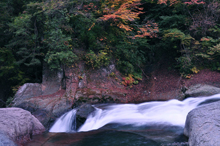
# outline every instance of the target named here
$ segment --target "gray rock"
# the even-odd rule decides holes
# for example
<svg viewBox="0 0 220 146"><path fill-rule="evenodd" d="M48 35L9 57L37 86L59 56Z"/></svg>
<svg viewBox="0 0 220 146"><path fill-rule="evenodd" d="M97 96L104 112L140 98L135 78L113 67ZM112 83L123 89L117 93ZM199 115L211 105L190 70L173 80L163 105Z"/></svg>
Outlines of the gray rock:
<svg viewBox="0 0 220 146"><path fill-rule="evenodd" d="M36 118L29 112L20 108L4 108L0 109L0 132L4 134L1 135L5 135L5 134L11 138L11 140L12 140L17 143L23 143L27 141L34 135L43 133L45 130L44 126L40 123L38 119ZM8 139L6 142L9 141Z"/></svg>
<svg viewBox="0 0 220 146"><path fill-rule="evenodd" d="M111 65L110 65L106 67L102 68L100 72L101 72L101 75L105 76L109 76L111 72L114 72L115 70L115 65L113 64Z"/></svg>
<svg viewBox="0 0 220 146"><path fill-rule="evenodd" d="M65 86L65 81L63 77L64 77L64 73L62 69L52 70L50 70L48 66L45 63L43 66L42 84L42 93L43 91L42 95L47 95L52 94L56 92L61 89L65 88L66 84Z"/></svg>
<svg viewBox="0 0 220 146"><path fill-rule="evenodd" d="M204 85L198 84L196 85L191 86L187 89L189 90L186 90L185 95L185 97L193 97L204 96L208 96L220 93L220 88L215 87L210 85Z"/></svg>
<svg viewBox="0 0 220 146"><path fill-rule="evenodd" d="M88 104L82 104L84 105L80 106L76 113L76 118L77 124L76 123L77 130L83 123L84 125L84 123L89 115L94 111L95 111L95 109L92 105Z"/></svg>
<svg viewBox="0 0 220 146"><path fill-rule="evenodd" d="M15 107L18 107L28 111L33 115L43 124L47 131L50 127L51 127L52 123L63 114L71 109L72 105L72 101L69 99L65 97L56 96L56 94L54 97L42 98L32 98L22 101L23 102Z"/></svg>
<svg viewBox="0 0 220 146"><path fill-rule="evenodd" d="M79 79L79 83L78 87L81 88L86 88L87 84L87 81L85 73L81 76L83 77L80 81Z"/></svg>
<svg viewBox="0 0 220 146"><path fill-rule="evenodd" d="M187 115L187 117L184 130L184 134L189 137L189 145L192 146L219 146L220 144L220 137L219 139L220 131L220 101L219 101L217 102L216 102L204 105L193 110Z"/></svg>
<svg viewBox="0 0 220 146"><path fill-rule="evenodd" d="M37 83L27 83L25 84L19 88L19 89L16 93L14 97L13 103L15 104L13 105L19 105L23 100L28 99L32 97L42 95L42 89L41 84Z"/></svg>
<svg viewBox="0 0 220 146"><path fill-rule="evenodd" d="M72 103L70 101L63 98L64 99L60 99L60 101L55 103L54 104L53 110L52 111L52 115L57 118L59 117L70 110L71 110Z"/></svg>
<svg viewBox="0 0 220 146"><path fill-rule="evenodd" d="M11 139L5 132L1 131L0 131L0 146L17 146L17 144L13 143L15 142L11 140Z"/></svg>

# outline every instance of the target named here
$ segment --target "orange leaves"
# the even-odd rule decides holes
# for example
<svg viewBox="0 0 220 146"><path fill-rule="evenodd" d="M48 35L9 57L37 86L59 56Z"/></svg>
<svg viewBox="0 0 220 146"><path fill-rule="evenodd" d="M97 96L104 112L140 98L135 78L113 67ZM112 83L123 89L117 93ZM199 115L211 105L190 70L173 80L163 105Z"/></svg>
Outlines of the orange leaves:
<svg viewBox="0 0 220 146"><path fill-rule="evenodd" d="M99 41L103 41L108 39L105 37L101 38L100 37ZM98 39L98 38L97 37L97 39Z"/></svg>
<svg viewBox="0 0 220 146"><path fill-rule="evenodd" d="M95 25L95 24L94 22L88 30L89 32Z"/></svg>
<svg viewBox="0 0 220 146"><path fill-rule="evenodd" d="M158 0L158 4L166 4L166 6L169 1L170 6L183 2L179 0ZM205 2L200 0L192 0L188 2L184 2L184 4L192 5L195 4L205 4Z"/></svg>
<svg viewBox="0 0 220 146"><path fill-rule="evenodd" d="M202 37L200 41L210 41L210 39L208 38L203 37L203 39Z"/></svg>
<svg viewBox="0 0 220 146"><path fill-rule="evenodd" d="M138 35L135 35L133 38L133 39L139 37L151 37L149 38L157 37L157 34L155 33L159 32L159 29L157 23L154 23L150 21L149 20L146 24L139 28L140 31L136 31L138 32Z"/></svg>
<svg viewBox="0 0 220 146"><path fill-rule="evenodd" d="M139 19L139 15L145 12L142 12L143 8L139 6L141 5L141 0L103 0L105 1L100 4L101 9L97 10L99 11L99 16L102 15L99 19L100 20L106 21L111 20L109 24L111 26L117 26L117 27L126 31L126 35L128 35L128 38L133 38L133 39L137 38L148 37L152 38L153 37L157 37L157 32L159 32L159 30L157 24L150 21L149 20L146 24L138 25L136 24L138 23L132 23L137 19ZM91 4L85 5L83 6L83 10L86 11L91 11L97 8L94 3L89 3ZM94 23L89 27L88 31L90 31L95 25L95 23ZM99 41L103 41L106 39L100 38ZM129 34L133 34L130 37ZM127 32L131 32L132 33L127 33Z"/></svg>
<svg viewBox="0 0 220 146"><path fill-rule="evenodd" d="M124 23L119 22L118 26L117 24L118 27L126 30L127 31L132 31L132 28L130 26L126 25L122 24Z"/></svg>
<svg viewBox="0 0 220 146"><path fill-rule="evenodd" d="M95 3L90 3L87 5L83 5L83 10L86 12L90 11L94 11L97 10L97 6L95 5L93 4Z"/></svg>
<svg viewBox="0 0 220 146"><path fill-rule="evenodd" d="M128 74L130 75L127 77L123 77L122 80L124 81L120 82L125 86L132 85L135 80L133 79L132 75Z"/></svg>
<svg viewBox="0 0 220 146"><path fill-rule="evenodd" d="M126 0L122 1L118 0L114 0L110 3L112 3L110 7L106 7L104 11L102 12L106 13L106 15L102 15L104 16L100 18L105 21L111 19L117 20L116 19L118 18L127 21L135 21L133 20L140 18L137 16L143 12L140 11L144 9L142 8L137 7L141 4L140 1L141 0ZM114 9L120 5L120 7L116 10ZM119 4L122 3L121 5Z"/></svg>
<svg viewBox="0 0 220 146"><path fill-rule="evenodd" d="M184 2L184 3L189 5L196 4L205 4L205 2L204 1L196 0L192 0L189 2ZM199 2L198 3L198 1L199 1Z"/></svg>
<svg viewBox="0 0 220 146"><path fill-rule="evenodd" d="M175 4L182 2L178 0L169 0L170 7L171 6ZM158 4L166 4L167 6L168 0L158 0Z"/></svg>
<svg viewBox="0 0 220 146"><path fill-rule="evenodd" d="M130 86L130 88L131 88L133 84L138 84L138 81L133 78L134 75L130 74L129 73L128 77L123 77L122 80L124 80L120 83L123 84L125 86ZM140 80L141 80L141 79L140 78Z"/></svg>
<svg viewBox="0 0 220 146"><path fill-rule="evenodd" d="M105 21L109 20L110 19L116 19L118 16L114 14L110 14L112 15L103 15L103 17L101 19Z"/></svg>
<svg viewBox="0 0 220 146"><path fill-rule="evenodd" d="M115 21L116 26L127 31L133 31L135 27L138 27L136 25L134 26L129 25L129 22L131 22L135 20L135 19L139 19L139 15L143 13L142 10L144 9L139 7L141 5L140 0L112 0L107 2L103 11L104 14L106 14L101 17L102 20L106 21L110 19L113 19L114 23ZM139 33L133 37L132 38L134 39L138 37L154 37L158 36L155 34L160 31L159 30L157 24L149 21L144 25L138 26L139 31L138 29L137 33Z"/></svg>

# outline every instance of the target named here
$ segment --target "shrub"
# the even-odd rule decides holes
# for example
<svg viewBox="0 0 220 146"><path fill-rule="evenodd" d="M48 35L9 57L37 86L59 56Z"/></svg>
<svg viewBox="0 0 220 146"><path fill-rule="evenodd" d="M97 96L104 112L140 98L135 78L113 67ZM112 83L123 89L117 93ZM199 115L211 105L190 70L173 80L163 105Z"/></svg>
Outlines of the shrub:
<svg viewBox="0 0 220 146"><path fill-rule="evenodd" d="M85 58L86 64L92 66L93 69L98 68L100 68L102 66L107 66L110 62L110 58L108 54L108 53L105 52L105 50L100 50L98 54L95 54L91 49L90 52L85 55Z"/></svg>

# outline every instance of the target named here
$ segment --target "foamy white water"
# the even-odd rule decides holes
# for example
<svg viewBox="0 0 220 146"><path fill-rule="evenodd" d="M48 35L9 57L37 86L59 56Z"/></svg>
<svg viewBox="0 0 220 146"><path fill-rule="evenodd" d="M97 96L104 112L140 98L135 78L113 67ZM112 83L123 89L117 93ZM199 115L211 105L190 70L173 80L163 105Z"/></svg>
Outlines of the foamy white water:
<svg viewBox="0 0 220 146"><path fill-rule="evenodd" d="M187 115L191 110L195 108L201 103L207 100L214 99L220 99L220 93L212 96L206 97L188 98L183 101L179 101L174 99L167 101L159 101L147 102L139 104L124 104L108 105L103 109L96 107L96 111L88 117L84 124L79 128L78 132L85 131L89 131L98 129L106 125L112 123L125 124L130 124L135 126L139 126L153 124L166 124L184 127ZM75 116L76 110L74 112L63 115L54 125L50 130L50 132L66 132L70 131L71 127L70 123L74 122L66 122L71 116Z"/></svg>
<svg viewBox="0 0 220 146"><path fill-rule="evenodd" d="M75 127L76 123L75 124L76 120L75 118L76 112L76 110L74 109L62 115L55 123L51 128L49 131L50 132L76 132L75 129L76 131Z"/></svg>

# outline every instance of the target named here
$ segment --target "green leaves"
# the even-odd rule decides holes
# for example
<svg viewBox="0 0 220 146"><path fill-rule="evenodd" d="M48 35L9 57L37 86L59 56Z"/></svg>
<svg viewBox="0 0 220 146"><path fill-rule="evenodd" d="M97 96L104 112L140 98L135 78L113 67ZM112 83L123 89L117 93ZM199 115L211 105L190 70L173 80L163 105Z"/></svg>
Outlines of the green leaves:
<svg viewBox="0 0 220 146"><path fill-rule="evenodd" d="M19 66L15 63L15 59L13 53L12 55L12 50L5 48L0 48L0 76L1 84L7 82L7 84L3 86L5 86L9 88L14 88L11 86L15 86L23 84L27 81L30 79L24 77L24 72L22 72L19 68ZM11 89L6 89L9 90Z"/></svg>
<svg viewBox="0 0 220 146"><path fill-rule="evenodd" d="M173 14L175 15L167 16L160 16L160 19L162 19L162 21L160 21L160 27L173 28L175 28L184 27L186 16L182 15L181 15Z"/></svg>
<svg viewBox="0 0 220 146"><path fill-rule="evenodd" d="M122 9L123 1L115 1L118 7L113 3L109 1L92 1L60 0L49 0L45 1L35 0L33 1L28 0L24 1L19 1L23 6L15 10L16 12L11 22L2 15L0 15L2 19L8 21L9 30L11 34L10 42L7 41L7 49L11 50L14 57L14 64L20 66L24 71L26 66L31 70L37 66L40 67L44 61L53 69L59 68L62 65L70 65L80 59L84 59L89 66L96 68L109 64L110 60L114 61L120 71L126 74L140 72L140 68L147 64L158 60L163 57L172 58L172 63L175 62L181 71L185 69L190 70L191 67L195 65L197 61L205 58L208 60L218 60L217 57L219 54L218 47L219 42L218 38L220 30L218 25L208 30L209 34L213 39L205 36L193 37L189 26L193 21L190 14L185 12L187 10L185 5L179 4L170 6L166 5L158 5L156 1L147 1L143 4L139 3L135 5L136 10L127 9L127 5ZM133 22L127 21L126 9L133 14L133 11L141 10L146 13L139 12L135 17L140 17L139 21L132 18ZM160 31L157 38L150 38L152 24L158 24ZM113 15L106 21L101 20L107 13L112 14L123 14L123 20L119 19L113 21ZM131 36L137 36L136 31L140 28L138 36L149 36L146 38L140 38L132 39ZM128 32L124 31L126 25L132 30ZM6 11L6 1L1 5ZM14 4L17 3L13 0L8 0ZM10 14L4 11L1 11L5 14ZM204 37L204 41L199 39ZM143 23L146 27L142 28ZM201 10L202 6L197 8ZM122 13L117 10L123 10ZM158 29L153 30L156 33Z"/></svg>
<svg viewBox="0 0 220 146"><path fill-rule="evenodd" d="M56 69L60 68L61 64L70 65L71 65L78 60L78 57L71 51L67 50L65 51L58 52L54 51L53 52L49 51L46 55L44 61L46 61L51 69Z"/></svg>
<svg viewBox="0 0 220 146"><path fill-rule="evenodd" d="M141 69L139 67L146 63L148 59L148 57L147 55L152 53L149 47L149 45L146 39L142 38L138 38L134 40L133 39L129 39L124 41L120 41L116 46L117 50L115 50L114 55L117 59L118 61L116 62L117 64L118 69L122 72L126 74L134 74L132 73L137 72Z"/></svg>
<svg viewBox="0 0 220 146"><path fill-rule="evenodd" d="M10 72L15 68L15 64L14 63L15 59L13 55L11 50L4 48L0 48L0 57L1 55L0 60L0 65L1 63L0 70L0 77L1 77L8 74Z"/></svg>
<svg viewBox="0 0 220 146"><path fill-rule="evenodd" d="M84 58L86 62L86 64L92 66L93 69L98 68L100 68L102 66L107 66L110 62L110 58L108 54L105 50L100 50L98 54L95 54L91 49L85 56L85 58Z"/></svg>
<svg viewBox="0 0 220 146"><path fill-rule="evenodd" d="M164 34L163 39L170 38L172 39L170 40L180 39L181 40L185 39L186 35L180 30L176 28L172 29L169 29L164 31Z"/></svg>

